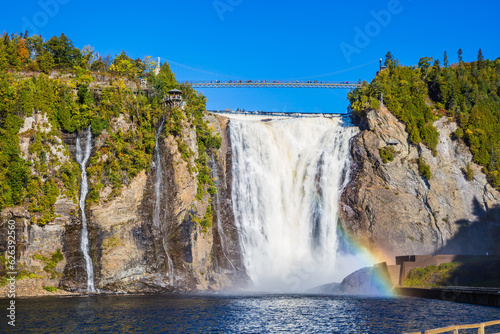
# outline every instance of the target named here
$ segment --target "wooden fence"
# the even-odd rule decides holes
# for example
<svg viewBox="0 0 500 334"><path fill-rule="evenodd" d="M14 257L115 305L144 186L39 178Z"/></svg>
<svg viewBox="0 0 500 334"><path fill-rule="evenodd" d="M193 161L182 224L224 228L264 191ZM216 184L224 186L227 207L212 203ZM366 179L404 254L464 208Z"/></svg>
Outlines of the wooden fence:
<svg viewBox="0 0 500 334"><path fill-rule="evenodd" d="M485 328L489 326L498 325L500 325L500 320L496 320L498 321L493 321L477 324L451 326L440 328L425 331L425 334L435 334L453 332L453 334L459 334L459 330L466 329L476 329L478 330L478 334L485 334ZM411 333L405 333L408 334L421 334L421 332L413 332Z"/></svg>

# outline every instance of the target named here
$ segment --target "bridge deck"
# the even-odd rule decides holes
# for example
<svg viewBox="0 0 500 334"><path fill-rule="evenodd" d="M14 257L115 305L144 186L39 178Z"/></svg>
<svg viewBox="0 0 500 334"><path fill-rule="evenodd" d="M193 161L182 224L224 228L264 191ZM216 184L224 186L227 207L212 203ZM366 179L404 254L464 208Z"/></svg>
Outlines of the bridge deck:
<svg viewBox="0 0 500 334"><path fill-rule="evenodd" d="M242 114L242 115L265 116L269 116L292 117L324 117L329 118L350 116L350 113L311 113L289 112L275 112L253 111L238 111L208 110L209 112L217 114L236 115Z"/></svg>
<svg viewBox="0 0 500 334"><path fill-rule="evenodd" d="M329 82L307 81L303 82L299 81L195 81L189 82L185 82L189 84L194 88L313 88L346 89L353 89L359 87L360 83L344 82Z"/></svg>

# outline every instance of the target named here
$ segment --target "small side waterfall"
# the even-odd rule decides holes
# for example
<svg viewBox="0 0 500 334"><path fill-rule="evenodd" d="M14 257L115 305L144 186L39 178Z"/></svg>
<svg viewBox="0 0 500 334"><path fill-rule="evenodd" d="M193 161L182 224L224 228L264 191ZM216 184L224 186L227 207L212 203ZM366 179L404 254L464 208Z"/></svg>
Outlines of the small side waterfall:
<svg viewBox="0 0 500 334"><path fill-rule="evenodd" d="M154 153L155 181L155 199L153 213L153 224L155 228L159 231L163 231L166 227L161 224L162 219L161 218L161 201L162 199L161 188L163 181L163 169L161 159L160 149L159 142L164 125L164 119L162 119L161 123L155 136L156 140L155 146ZM167 259L167 267L170 284L173 284L174 269L172 260L169 253L167 239L167 233L162 233L162 239L164 251L166 255Z"/></svg>
<svg viewBox="0 0 500 334"><path fill-rule="evenodd" d="M233 157L232 166L233 183L232 196L234 215L239 234L245 267L256 289L272 291L298 291L340 279L336 265L338 247L337 224L338 201L341 190L347 182L349 141L358 130L339 118L312 117L287 119L273 118L264 121L248 116L239 116L230 119L229 126Z"/></svg>
<svg viewBox="0 0 500 334"><path fill-rule="evenodd" d="M85 208L86 199L88 192L88 182L86 169L86 165L91 154L92 148L92 138L91 127L89 126L87 133L85 144L85 151L82 152L80 137L77 135L76 144L76 159L80 166L81 170L81 174L80 199L79 204L81 212L81 221L82 225L81 236L81 250L84 256L87 274L87 292L96 292L94 284L94 276L92 260L89 254L89 244L87 222Z"/></svg>

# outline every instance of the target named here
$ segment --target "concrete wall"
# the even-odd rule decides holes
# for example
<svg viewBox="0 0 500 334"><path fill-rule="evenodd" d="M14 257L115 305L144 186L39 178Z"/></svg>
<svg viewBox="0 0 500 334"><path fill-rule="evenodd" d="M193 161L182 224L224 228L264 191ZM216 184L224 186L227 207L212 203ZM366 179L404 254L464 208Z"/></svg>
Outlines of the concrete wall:
<svg viewBox="0 0 500 334"><path fill-rule="evenodd" d="M407 275L413 268L420 268L433 265L438 266L444 263L448 263L458 261L471 260L475 259L490 258L494 257L481 256L469 255L408 255L404 256L396 256L396 265L400 267L399 279L397 280L399 285L403 285Z"/></svg>
<svg viewBox="0 0 500 334"><path fill-rule="evenodd" d="M496 307L500 307L500 293L493 291L489 291L492 289L482 289L480 288L468 290L464 290L459 288L455 289L430 288L426 289L422 288L417 288L399 287L394 290L399 295L442 300L447 301L457 302Z"/></svg>
<svg viewBox="0 0 500 334"><path fill-rule="evenodd" d="M398 286L400 283L400 277L401 269L401 265L388 265L387 268L388 273L390 281L393 286Z"/></svg>

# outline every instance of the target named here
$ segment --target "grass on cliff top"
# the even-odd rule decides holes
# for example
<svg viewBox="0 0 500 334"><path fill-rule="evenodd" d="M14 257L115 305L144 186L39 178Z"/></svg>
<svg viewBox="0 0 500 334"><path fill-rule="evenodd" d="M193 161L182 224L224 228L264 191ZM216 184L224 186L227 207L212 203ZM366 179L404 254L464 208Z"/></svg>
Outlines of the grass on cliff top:
<svg viewBox="0 0 500 334"><path fill-rule="evenodd" d="M500 287L500 259L491 260L482 258L484 259L469 260L442 264L438 266L433 265L425 267L412 269L408 274L403 286L410 287L426 287L449 286L489 287Z"/></svg>

